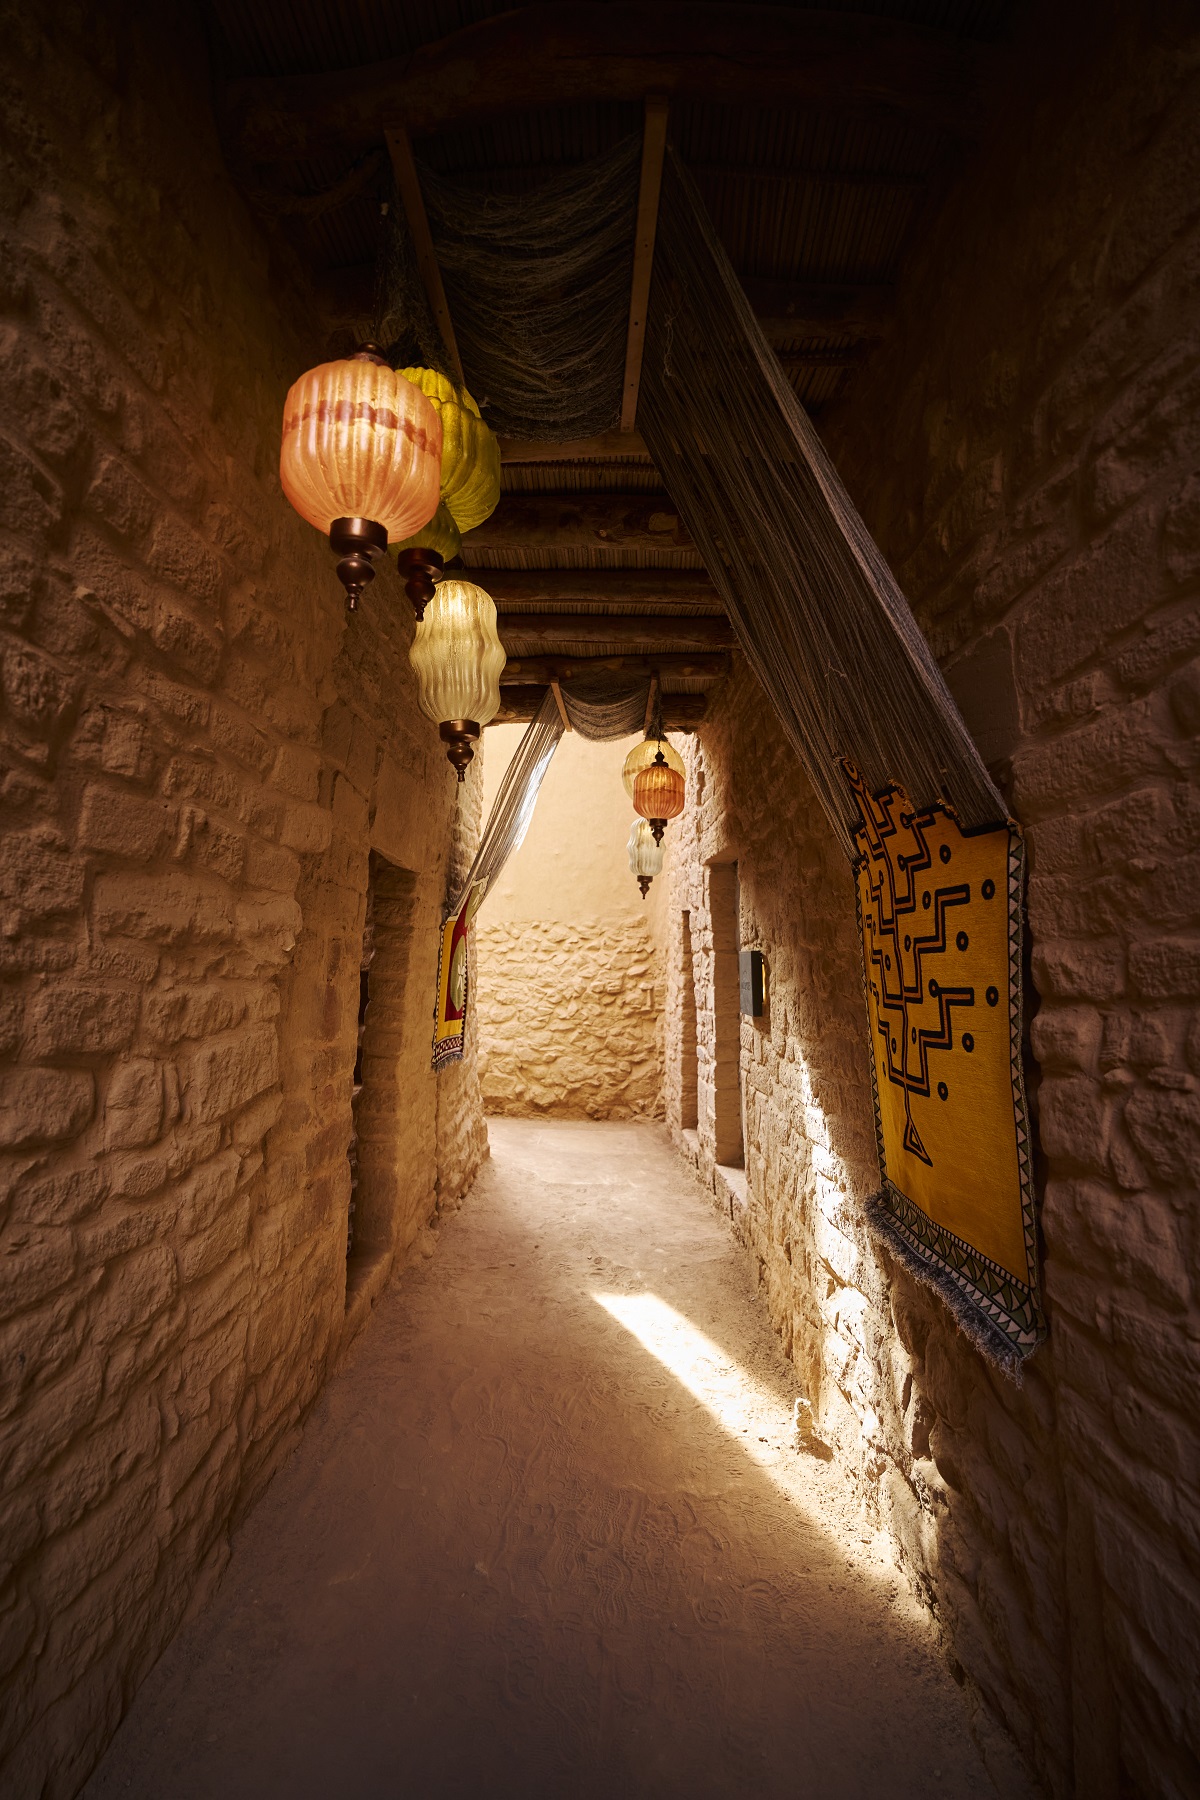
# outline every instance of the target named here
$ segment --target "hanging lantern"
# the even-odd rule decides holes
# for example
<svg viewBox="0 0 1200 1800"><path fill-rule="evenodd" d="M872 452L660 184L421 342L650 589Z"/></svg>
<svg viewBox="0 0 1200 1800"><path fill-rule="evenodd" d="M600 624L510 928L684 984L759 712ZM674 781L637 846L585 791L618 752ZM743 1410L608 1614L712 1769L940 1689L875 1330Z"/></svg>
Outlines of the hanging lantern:
<svg viewBox="0 0 1200 1800"><path fill-rule="evenodd" d="M418 676L420 706L425 715L438 724L450 760L462 782L482 727L494 717L500 705L499 678L507 657L498 635L495 603L483 589L462 579L441 580L417 627L409 658Z"/></svg>
<svg viewBox="0 0 1200 1800"><path fill-rule="evenodd" d="M651 881L663 869L664 853L661 843L655 839L649 823L644 819L635 819L631 827L627 846L630 871L637 877L643 900L647 896Z"/></svg>
<svg viewBox="0 0 1200 1800"><path fill-rule="evenodd" d="M433 517L438 503L443 431L437 412L419 388L389 367L374 345L367 344L353 357L322 364L306 373L292 386L285 401L280 466L281 483L291 504L308 522L329 535L331 547L342 557L336 571L346 590L348 610L355 611L360 593L374 575L373 559L386 551L389 537L404 540Z"/></svg>
<svg viewBox="0 0 1200 1800"><path fill-rule="evenodd" d="M685 773L685 766L680 756L666 738L647 737L630 751L623 766L622 777L626 792L632 800L637 776L655 760L655 756L660 752L664 755L668 765L682 777Z"/></svg>
<svg viewBox="0 0 1200 1800"><path fill-rule="evenodd" d="M679 815L683 809L685 794L685 775L669 765L660 744L653 759L635 776L633 796L635 811L649 822L655 841L661 842L667 821Z"/></svg>
<svg viewBox="0 0 1200 1800"><path fill-rule="evenodd" d="M423 616L425 606L433 596L435 581L442 575L445 563L458 555L461 547L461 533L443 501L438 507L431 521L412 536L397 546L397 564L418 622Z"/></svg>
<svg viewBox="0 0 1200 1800"><path fill-rule="evenodd" d="M443 436L440 485L441 497L461 532L483 523L495 509L500 496L500 447L470 394L433 369L414 367L403 370L404 375L426 395L442 420Z"/></svg>

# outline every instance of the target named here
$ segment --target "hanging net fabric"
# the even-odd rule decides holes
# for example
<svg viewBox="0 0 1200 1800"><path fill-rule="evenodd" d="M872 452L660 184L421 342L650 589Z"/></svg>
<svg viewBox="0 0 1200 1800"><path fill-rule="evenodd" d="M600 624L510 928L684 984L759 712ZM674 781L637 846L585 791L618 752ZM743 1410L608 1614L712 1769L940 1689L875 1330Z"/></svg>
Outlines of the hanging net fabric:
<svg viewBox="0 0 1200 1800"><path fill-rule="evenodd" d="M804 763L847 854L857 857L851 841L858 813L841 764L853 762L872 791L897 782L919 807L947 798L968 827L1005 820L1006 811L907 604L761 330L694 185L671 147L664 170L638 423L650 452L723 597L745 653Z"/></svg>
<svg viewBox="0 0 1200 1800"><path fill-rule="evenodd" d="M489 195L421 168L421 184L467 382L496 434L561 441L598 434L617 424L620 410L641 141L634 136L606 156L557 177L527 194Z"/></svg>

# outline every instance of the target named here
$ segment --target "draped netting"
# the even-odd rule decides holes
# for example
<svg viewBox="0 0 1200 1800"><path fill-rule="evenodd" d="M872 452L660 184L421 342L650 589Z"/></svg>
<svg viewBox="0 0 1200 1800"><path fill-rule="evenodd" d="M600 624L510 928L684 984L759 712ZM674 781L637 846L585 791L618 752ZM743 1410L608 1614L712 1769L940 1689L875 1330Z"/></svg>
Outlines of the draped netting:
<svg viewBox="0 0 1200 1800"><path fill-rule="evenodd" d="M537 713L526 729L505 774L485 826L479 848L449 912L456 913L471 888L482 881L484 900L509 857L521 846L532 818L541 783L565 730L553 692L548 688ZM602 741L630 736L642 728L649 698L649 680L636 681L614 700L612 686L604 687L605 678L580 677L560 688L571 727L587 740Z"/></svg>
<svg viewBox="0 0 1200 1800"><path fill-rule="evenodd" d="M670 146L664 169L638 421L651 455L723 598L747 660L772 701L847 854L855 860L850 834L858 814L840 763L855 763L873 793L899 783L920 808L944 799L968 828L1005 820L1006 811L898 585L854 506L765 337L692 181Z"/></svg>
<svg viewBox="0 0 1200 1800"><path fill-rule="evenodd" d="M540 786L565 729L552 691L548 690L537 713L524 732L503 779L487 821L478 850L449 912L457 913L464 898L477 883L484 883L484 899L507 861L524 840L533 815Z"/></svg>
<svg viewBox="0 0 1200 1800"><path fill-rule="evenodd" d="M563 173L529 193L493 195L421 168L421 184L466 379L490 425L498 434L561 441L593 435L617 425L620 411L640 160L640 138L634 136L603 157Z"/></svg>
<svg viewBox="0 0 1200 1800"><path fill-rule="evenodd" d="M650 678L623 678L610 672L590 675L578 674L560 684L564 706L573 729L584 739L598 741L629 736L641 730L646 717Z"/></svg>

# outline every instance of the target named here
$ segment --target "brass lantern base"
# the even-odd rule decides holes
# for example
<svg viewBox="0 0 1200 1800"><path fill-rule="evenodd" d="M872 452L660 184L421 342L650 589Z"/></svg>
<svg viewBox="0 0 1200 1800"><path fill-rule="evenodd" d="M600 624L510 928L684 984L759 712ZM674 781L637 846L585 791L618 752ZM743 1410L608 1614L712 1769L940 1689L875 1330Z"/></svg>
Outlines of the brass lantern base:
<svg viewBox="0 0 1200 1800"><path fill-rule="evenodd" d="M466 770L474 755L473 741L480 737L481 729L478 723L472 720L452 720L442 722L439 727L440 738L447 744L447 758L457 771L457 778L460 783L464 780Z"/></svg>
<svg viewBox="0 0 1200 1800"><path fill-rule="evenodd" d="M656 844L661 844L664 834L667 822L665 819L656 818L648 821L650 825L652 834Z"/></svg>
<svg viewBox="0 0 1200 1800"><path fill-rule="evenodd" d="M356 612L360 594L375 575L373 560L386 552L388 540L385 527L374 521L357 517L346 517L333 520L329 533L330 548L341 557L336 572L346 591L347 611Z"/></svg>
<svg viewBox="0 0 1200 1800"><path fill-rule="evenodd" d="M398 552L397 562L399 571L405 582L405 591L412 604L418 623L423 617L425 606L435 596L435 578L440 578L444 570L444 558L441 553L427 547L412 547Z"/></svg>
<svg viewBox="0 0 1200 1800"><path fill-rule="evenodd" d="M642 875L637 877L643 900L647 897L653 877Z"/></svg>

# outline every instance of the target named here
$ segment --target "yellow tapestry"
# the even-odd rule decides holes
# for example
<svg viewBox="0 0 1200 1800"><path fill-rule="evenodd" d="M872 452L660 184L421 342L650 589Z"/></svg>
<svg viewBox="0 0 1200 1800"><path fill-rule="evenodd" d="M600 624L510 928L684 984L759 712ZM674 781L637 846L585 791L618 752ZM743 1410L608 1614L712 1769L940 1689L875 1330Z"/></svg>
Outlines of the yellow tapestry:
<svg viewBox="0 0 1200 1800"><path fill-rule="evenodd" d="M968 832L941 806L918 814L900 788L872 797L854 770L847 771L863 821L854 834L859 856L856 874L883 1187L879 1202L890 1234L951 1299L958 1316L989 1351L1003 1359L1026 1355L1044 1330L1036 1290L1036 1236L1028 1122L1021 1063L1021 919L1023 847L1019 828L1010 824Z"/></svg>

